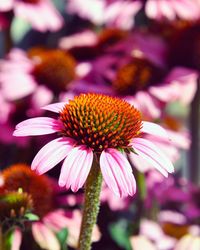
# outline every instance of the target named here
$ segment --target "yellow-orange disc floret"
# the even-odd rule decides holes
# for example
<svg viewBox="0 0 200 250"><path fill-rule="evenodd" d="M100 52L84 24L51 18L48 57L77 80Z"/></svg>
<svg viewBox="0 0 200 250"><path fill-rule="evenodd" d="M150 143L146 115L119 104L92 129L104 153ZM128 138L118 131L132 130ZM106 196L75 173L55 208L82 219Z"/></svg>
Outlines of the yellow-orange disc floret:
<svg viewBox="0 0 200 250"><path fill-rule="evenodd" d="M139 135L142 124L140 112L128 103L118 98L97 94L82 94L77 96L66 105L60 113L60 119L65 127L62 132L64 136L74 138L77 142L77 144L83 144L94 149L95 152L100 152L107 148L127 149L131 139Z"/></svg>
<svg viewBox="0 0 200 250"><path fill-rule="evenodd" d="M52 184L48 177L44 176L40 176L30 169L30 167L24 164L16 164L2 171L2 176L5 190L10 191L16 191L20 188L31 196L33 201L33 212L41 217L47 213L52 209L53 203L53 197Z"/></svg>

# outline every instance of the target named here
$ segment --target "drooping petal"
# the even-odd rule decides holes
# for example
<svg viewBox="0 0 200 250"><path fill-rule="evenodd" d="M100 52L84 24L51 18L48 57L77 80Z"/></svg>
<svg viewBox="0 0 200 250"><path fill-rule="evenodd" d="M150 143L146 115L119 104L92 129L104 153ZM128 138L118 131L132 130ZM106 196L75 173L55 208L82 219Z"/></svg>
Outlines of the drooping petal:
<svg viewBox="0 0 200 250"><path fill-rule="evenodd" d="M58 102L60 103L55 103L47 105L41 108L48 111L56 112L54 113L59 113L64 107L68 102Z"/></svg>
<svg viewBox="0 0 200 250"><path fill-rule="evenodd" d="M128 161L123 154L121 154L118 150L109 148L111 149L104 150L101 154L100 159L100 165L104 180L109 188L118 196L123 197L130 195L132 196L135 194L136 190L136 184L135 179L133 175L131 167Z"/></svg>
<svg viewBox="0 0 200 250"><path fill-rule="evenodd" d="M91 168L93 160L93 153L91 149L86 147L87 146L78 146L71 150L71 151L65 160L62 167L59 180L59 185L62 186L66 186L67 189L71 188L73 192L75 192L80 188L81 188L86 180L87 177Z"/></svg>
<svg viewBox="0 0 200 250"><path fill-rule="evenodd" d="M167 131L157 124L151 122L143 121L142 124L141 132L150 134L154 136L164 138L169 140L169 134L168 136Z"/></svg>
<svg viewBox="0 0 200 250"><path fill-rule="evenodd" d="M170 160L161 152L159 148L154 145L154 144L147 140L142 138L134 138L132 141L132 145L134 149L138 155L135 155L135 157L142 157L153 166L158 170L165 176L169 175L167 173L167 172L172 173L174 170L174 168Z"/></svg>
<svg viewBox="0 0 200 250"><path fill-rule="evenodd" d="M39 245L42 249L53 250L60 250L60 247L59 242L57 238L53 232L46 226L43 223L39 222L34 222L32 226L32 233L35 240Z"/></svg>
<svg viewBox="0 0 200 250"><path fill-rule="evenodd" d="M49 134L57 132L61 130L62 128L62 124L57 120L52 118L46 117L38 117L36 118L32 118L19 123L16 127L16 129L13 134L15 136L23 136L40 135Z"/></svg>
<svg viewBox="0 0 200 250"><path fill-rule="evenodd" d="M11 250L20 250L20 248L22 240L22 233L19 228L16 228L14 231L13 235L12 244Z"/></svg>
<svg viewBox="0 0 200 250"><path fill-rule="evenodd" d="M53 140L47 144L42 148L40 150L35 157L31 165L32 170L37 170L38 174L42 174L53 168L53 167L65 158L69 153L72 149L74 144L74 140L70 138L58 138Z"/></svg>

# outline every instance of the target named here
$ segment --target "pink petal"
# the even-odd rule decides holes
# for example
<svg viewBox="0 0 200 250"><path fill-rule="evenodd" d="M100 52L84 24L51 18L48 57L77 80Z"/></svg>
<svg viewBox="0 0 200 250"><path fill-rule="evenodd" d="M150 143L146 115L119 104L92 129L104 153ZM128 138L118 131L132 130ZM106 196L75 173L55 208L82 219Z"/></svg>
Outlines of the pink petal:
<svg viewBox="0 0 200 250"><path fill-rule="evenodd" d="M93 153L91 149L86 147L87 146L78 146L71 150L71 151L68 156L65 160L62 167L59 180L59 185L62 186L66 186L67 189L71 188L69 187L71 186L72 191L75 192L80 188L82 187L89 173L93 160Z"/></svg>
<svg viewBox="0 0 200 250"><path fill-rule="evenodd" d="M42 109L50 111L57 113L59 113L64 107L68 102L58 102L60 103L55 103L47 105L43 107L42 108Z"/></svg>
<svg viewBox="0 0 200 250"><path fill-rule="evenodd" d="M169 137L167 133L167 131L157 124L151 122L143 121L142 123L142 127L141 132L150 134L154 136L159 137L166 139L169 139Z"/></svg>
<svg viewBox="0 0 200 250"><path fill-rule="evenodd" d="M159 1L159 4L160 10L163 16L170 20L174 20L176 16L175 13L174 9L172 8L174 7L169 4L168 0L166 1Z"/></svg>
<svg viewBox="0 0 200 250"><path fill-rule="evenodd" d="M61 130L62 128L61 123L57 120L52 118L46 117L38 117L36 118L32 118L19 123L16 127L16 129L13 134L15 136L25 136L38 135L49 134L57 132Z"/></svg>
<svg viewBox="0 0 200 250"><path fill-rule="evenodd" d="M11 250L20 250L20 248L22 240L22 233L19 228L17 228L14 230L12 243Z"/></svg>
<svg viewBox="0 0 200 250"><path fill-rule="evenodd" d="M42 249L53 250L60 250L60 246L58 240L53 232L44 224L40 222L34 222L32 226L32 233L35 240L39 245Z"/></svg>
<svg viewBox="0 0 200 250"><path fill-rule="evenodd" d="M154 144L147 140L142 138L134 138L132 141L132 145L134 149L138 155L135 155L135 157L142 157L153 166L158 170L165 176L169 175L167 173L167 172L172 173L174 170L174 168L171 162Z"/></svg>
<svg viewBox="0 0 200 250"><path fill-rule="evenodd" d="M59 47L65 50L68 50L74 47L87 47L93 46L97 44L97 37L96 33L90 30L85 30L85 31L77 33L61 38L59 42Z"/></svg>
<svg viewBox="0 0 200 250"><path fill-rule="evenodd" d="M131 240L131 244L134 250L157 250L156 246L154 246L152 242L145 237L146 236L138 235L140 236L135 236L131 237L130 242Z"/></svg>
<svg viewBox="0 0 200 250"><path fill-rule="evenodd" d="M72 149L75 142L73 139L69 138L58 138L54 140L53 140L44 146L37 154L33 160L32 164L31 165L32 170L36 170L39 174L42 174L53 168L53 167L65 158L69 153Z"/></svg>
<svg viewBox="0 0 200 250"><path fill-rule="evenodd" d="M157 18L155 17L159 18L160 16L158 6L159 5L155 2L158 0L148 0L145 6L145 11L148 17L151 18Z"/></svg>
<svg viewBox="0 0 200 250"><path fill-rule="evenodd" d="M123 154L121 154L118 150L109 148L105 151L102 152L100 158L100 165L103 176L104 179L107 185L116 195L121 197L130 195L132 196L135 194L136 190L136 184L132 171L131 167L128 161Z"/></svg>

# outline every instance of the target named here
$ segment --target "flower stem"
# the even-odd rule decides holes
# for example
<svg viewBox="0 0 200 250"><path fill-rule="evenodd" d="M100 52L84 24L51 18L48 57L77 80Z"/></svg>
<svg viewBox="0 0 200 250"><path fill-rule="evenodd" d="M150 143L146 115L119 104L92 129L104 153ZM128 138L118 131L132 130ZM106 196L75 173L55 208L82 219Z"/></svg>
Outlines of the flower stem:
<svg viewBox="0 0 200 250"><path fill-rule="evenodd" d="M102 176L98 162L95 158L86 182L85 191L85 198L83 214L81 229L79 238L79 242L78 249L81 250L90 250L91 248L91 239L93 228L96 223L99 210L100 200L99 198L100 196L102 181Z"/></svg>

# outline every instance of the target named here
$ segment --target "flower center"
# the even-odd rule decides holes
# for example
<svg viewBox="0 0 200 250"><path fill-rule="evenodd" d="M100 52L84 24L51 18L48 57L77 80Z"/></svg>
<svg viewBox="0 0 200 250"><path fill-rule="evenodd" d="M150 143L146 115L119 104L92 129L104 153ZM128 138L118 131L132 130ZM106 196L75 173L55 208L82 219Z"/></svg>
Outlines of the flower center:
<svg viewBox="0 0 200 250"><path fill-rule="evenodd" d="M8 190L7 192L1 193L0 196L0 217L1 221L5 221L3 220L8 219L14 220L24 216L24 215L32 209L33 203L31 196L26 193L14 191L9 192Z"/></svg>
<svg viewBox="0 0 200 250"><path fill-rule="evenodd" d="M159 69L147 60L142 58L134 58L134 60L128 64L125 65L118 70L115 80L113 82L113 87L117 92L118 93L123 95L130 94L134 94L138 91L146 88L150 85L156 82L156 81L159 77L158 74L159 76L160 69Z"/></svg>
<svg viewBox="0 0 200 250"><path fill-rule="evenodd" d="M166 234L177 239L179 239L185 235L189 232L189 226L187 225L181 225L169 223L165 222L167 223L163 223L162 228L165 233Z"/></svg>
<svg viewBox="0 0 200 250"><path fill-rule="evenodd" d="M164 125L165 125L170 129L176 131L180 131L181 127L181 122L174 118L175 117L169 116L167 116L163 118Z"/></svg>
<svg viewBox="0 0 200 250"><path fill-rule="evenodd" d="M6 169L2 172L2 174L4 185L5 190L10 191L16 191L20 188L25 192L29 194L31 197L33 201L33 212L39 216L42 217L47 213L53 208L53 193L50 180L45 176L40 176L38 175L34 172L27 166L22 164L18 164L10 167Z"/></svg>
<svg viewBox="0 0 200 250"><path fill-rule="evenodd" d="M32 73L38 83L43 84L44 84L50 88L54 93L58 94L62 91L65 91L68 84L70 82L75 78L75 64L76 66L75 60L69 53L59 50L47 50L39 48L33 48L35 49L31 49L28 53L29 57L35 62L35 66Z"/></svg>
<svg viewBox="0 0 200 250"><path fill-rule="evenodd" d="M97 94L82 94L77 96L66 105L60 113L60 119L63 123L64 127L62 134L68 137L74 138L78 144L83 144L94 149L95 152L100 152L107 148L129 149L128 145L131 139L139 135L142 123L140 112L128 103L118 98Z"/></svg>

